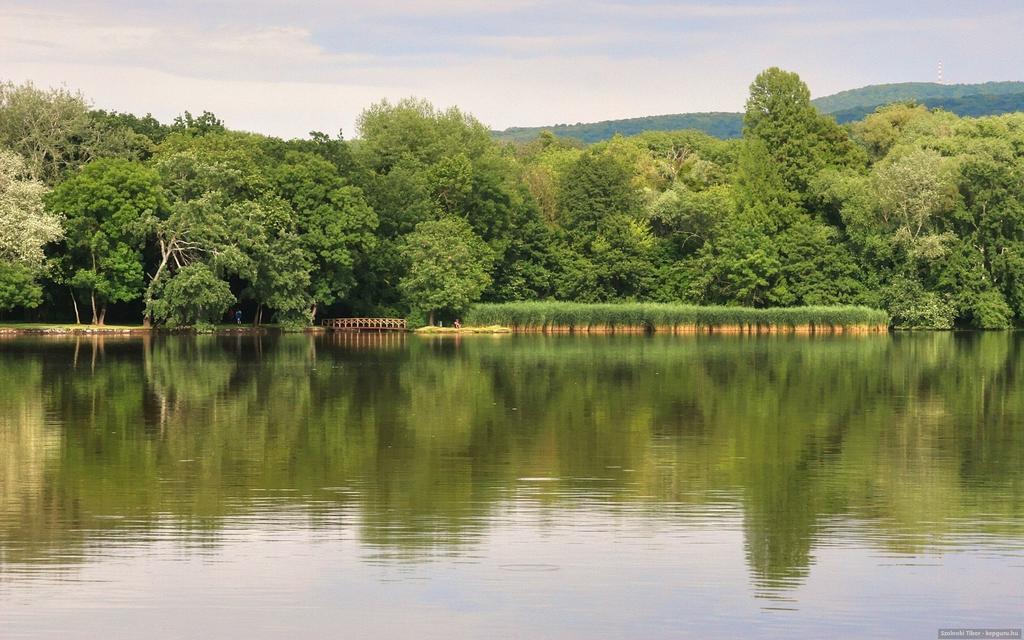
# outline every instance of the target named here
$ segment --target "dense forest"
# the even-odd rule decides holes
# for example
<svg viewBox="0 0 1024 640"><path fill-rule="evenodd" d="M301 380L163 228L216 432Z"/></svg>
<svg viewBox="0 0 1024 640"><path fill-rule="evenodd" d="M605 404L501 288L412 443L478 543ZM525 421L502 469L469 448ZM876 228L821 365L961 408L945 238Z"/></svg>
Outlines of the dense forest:
<svg viewBox="0 0 1024 640"><path fill-rule="evenodd" d="M904 102L880 108L863 120L842 126L813 106L807 86L795 75L772 67L752 82L740 140L719 140L693 130L620 137L586 147L545 133L523 144L495 142L485 126L457 109L439 110L420 100L373 104L360 116L355 141L314 132L306 139L286 140L229 130L213 114L183 115L168 125L147 117L95 110L78 94L26 85L0 84L0 309L7 319L148 323L177 327L221 322L229 310L241 308L247 320L301 327L323 314L403 315L417 321L459 314L475 301L566 300L582 302L645 301L764 306L862 304L887 310L896 326L1006 328L1024 320L1024 113L972 119Z"/></svg>
<svg viewBox="0 0 1024 640"><path fill-rule="evenodd" d="M830 114L841 124L863 119L880 107L897 102L910 102L951 112L958 115L975 117L1024 111L1024 82L989 82L977 84L900 83L868 86L814 99L811 103L824 113ZM684 129L696 129L718 138L737 138L742 137L744 114L729 112L709 112L660 115L588 123L558 124L546 127L512 127L492 134L501 141L529 141L543 131L550 131L560 137L574 138L586 143L594 143L610 139L617 134L628 136L650 131L672 131Z"/></svg>
<svg viewBox="0 0 1024 640"><path fill-rule="evenodd" d="M966 99L977 96L994 97L1024 94L1024 82L1009 81L968 84L946 84L927 82L910 82L873 85L844 91L814 99L813 104L824 113L832 113L859 108L875 108L882 105L898 102Z"/></svg>
<svg viewBox="0 0 1024 640"><path fill-rule="evenodd" d="M549 132L561 138L570 138L589 144L605 141L617 135L631 136L650 131L673 131L689 129L696 130L717 138L730 139L742 137L743 127L743 114L731 112L698 112L649 116L586 123L562 124L540 127L512 127L492 133L498 141L509 142L529 142L543 132Z"/></svg>

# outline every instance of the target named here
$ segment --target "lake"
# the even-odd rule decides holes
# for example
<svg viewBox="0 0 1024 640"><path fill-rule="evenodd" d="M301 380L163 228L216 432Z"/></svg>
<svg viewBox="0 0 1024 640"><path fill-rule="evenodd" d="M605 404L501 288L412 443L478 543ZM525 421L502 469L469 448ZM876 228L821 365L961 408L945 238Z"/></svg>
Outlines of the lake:
<svg viewBox="0 0 1024 640"><path fill-rule="evenodd" d="M923 333L873 336L478 336L430 338L391 334L8 338L0 340L0 638L678 638L935 638L940 627L1021 627L1024 622L1024 337L1011 333Z"/></svg>

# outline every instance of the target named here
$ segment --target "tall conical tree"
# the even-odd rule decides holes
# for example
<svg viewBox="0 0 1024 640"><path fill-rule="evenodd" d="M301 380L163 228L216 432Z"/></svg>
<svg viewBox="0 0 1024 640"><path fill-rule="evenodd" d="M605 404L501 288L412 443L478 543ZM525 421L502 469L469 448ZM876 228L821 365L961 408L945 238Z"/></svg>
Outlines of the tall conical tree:
<svg viewBox="0 0 1024 640"><path fill-rule="evenodd" d="M777 164L789 190L805 193L812 178L822 169L828 166L846 166L865 165L866 156L852 141L846 131L839 126L832 117L821 114L811 103L809 89L797 74L772 67L759 74L751 85L744 116L744 138L761 140L769 150L772 158Z"/></svg>

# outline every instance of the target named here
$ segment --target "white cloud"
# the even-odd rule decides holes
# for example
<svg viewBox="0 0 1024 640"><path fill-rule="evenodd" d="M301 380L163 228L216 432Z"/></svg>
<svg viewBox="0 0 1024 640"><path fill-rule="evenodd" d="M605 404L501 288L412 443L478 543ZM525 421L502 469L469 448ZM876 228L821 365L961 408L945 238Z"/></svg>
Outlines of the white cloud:
<svg viewBox="0 0 1024 640"><path fill-rule="evenodd" d="M0 74L15 80L31 79L42 85L65 84L92 97L100 107L157 115L165 120L186 109L214 111L232 126L287 136L343 127L349 137L357 114L373 101L417 95L443 106L457 104L494 127L585 121L688 111L739 110L750 81L762 68L775 65L799 71L817 95L872 82L932 79L937 50L964 81L1000 78L1015 74L1024 58L1012 35L1021 29L1020 12L973 11L962 18L949 12L935 17L880 17L852 6L794 0L773 4L583 2L579 0L480 2L475 0L303 1L288 4L263 0L212 0L198 6L182 0L175 6L134 2L119 8L105 2L46 9L27 5L0 7ZM963 37L982 30L992 38Z"/></svg>
<svg viewBox="0 0 1024 640"><path fill-rule="evenodd" d="M150 26L96 24L88 19L68 13L11 8L0 8L0 52L6 60L30 58L34 56L75 53L82 55L114 53L144 48L150 44L159 32L158 28Z"/></svg>
<svg viewBox="0 0 1024 640"><path fill-rule="evenodd" d="M368 105L385 97L398 98L407 95L403 87L324 84L295 82L226 81L189 77L137 67L90 65L63 65L59 70L50 65L19 63L6 68L16 82L31 79L42 85L57 85L67 81L74 88L93 98L97 107L141 114L152 113L162 121L168 121L186 110L196 113L205 110L213 111L231 127L289 137L301 137L313 129L333 133L344 127L346 137L352 137L355 117Z"/></svg>
<svg viewBox="0 0 1024 640"><path fill-rule="evenodd" d="M594 5L594 9L624 14L669 17L714 18L745 18L775 16L789 16L801 13L806 13L808 9L789 4L766 5L762 4L689 3L643 3L639 4L615 3L599 3Z"/></svg>

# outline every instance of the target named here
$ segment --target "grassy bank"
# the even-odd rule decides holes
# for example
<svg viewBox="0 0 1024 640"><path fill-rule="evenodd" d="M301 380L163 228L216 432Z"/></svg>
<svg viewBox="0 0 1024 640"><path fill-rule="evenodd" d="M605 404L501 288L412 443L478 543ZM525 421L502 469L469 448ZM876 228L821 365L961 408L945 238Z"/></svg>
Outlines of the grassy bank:
<svg viewBox="0 0 1024 640"><path fill-rule="evenodd" d="M109 334L142 333L149 332L149 329L140 325L104 325L45 323L0 323L0 334Z"/></svg>
<svg viewBox="0 0 1024 640"><path fill-rule="evenodd" d="M517 332L648 332L687 333L709 332L726 333L764 333L783 332L806 333L880 332L888 330L889 316L883 311L857 306L773 308L760 309L722 306L702 306L650 303L590 304L540 301L476 305L464 318L469 325L504 325Z"/></svg>
<svg viewBox="0 0 1024 640"><path fill-rule="evenodd" d="M168 333L202 333L225 334L261 334L273 330L279 330L276 325L263 325L256 327L249 325L222 324L197 327L168 328L164 327L147 327L140 325L109 325L42 323L0 323L0 335L57 335L102 334L106 335L117 334L144 334L153 332Z"/></svg>
<svg viewBox="0 0 1024 640"><path fill-rule="evenodd" d="M474 334L502 334L511 333L511 329L503 326L494 325L492 326L467 326L457 329L453 327L445 327L427 326L416 329L414 333L425 335L451 335Z"/></svg>

